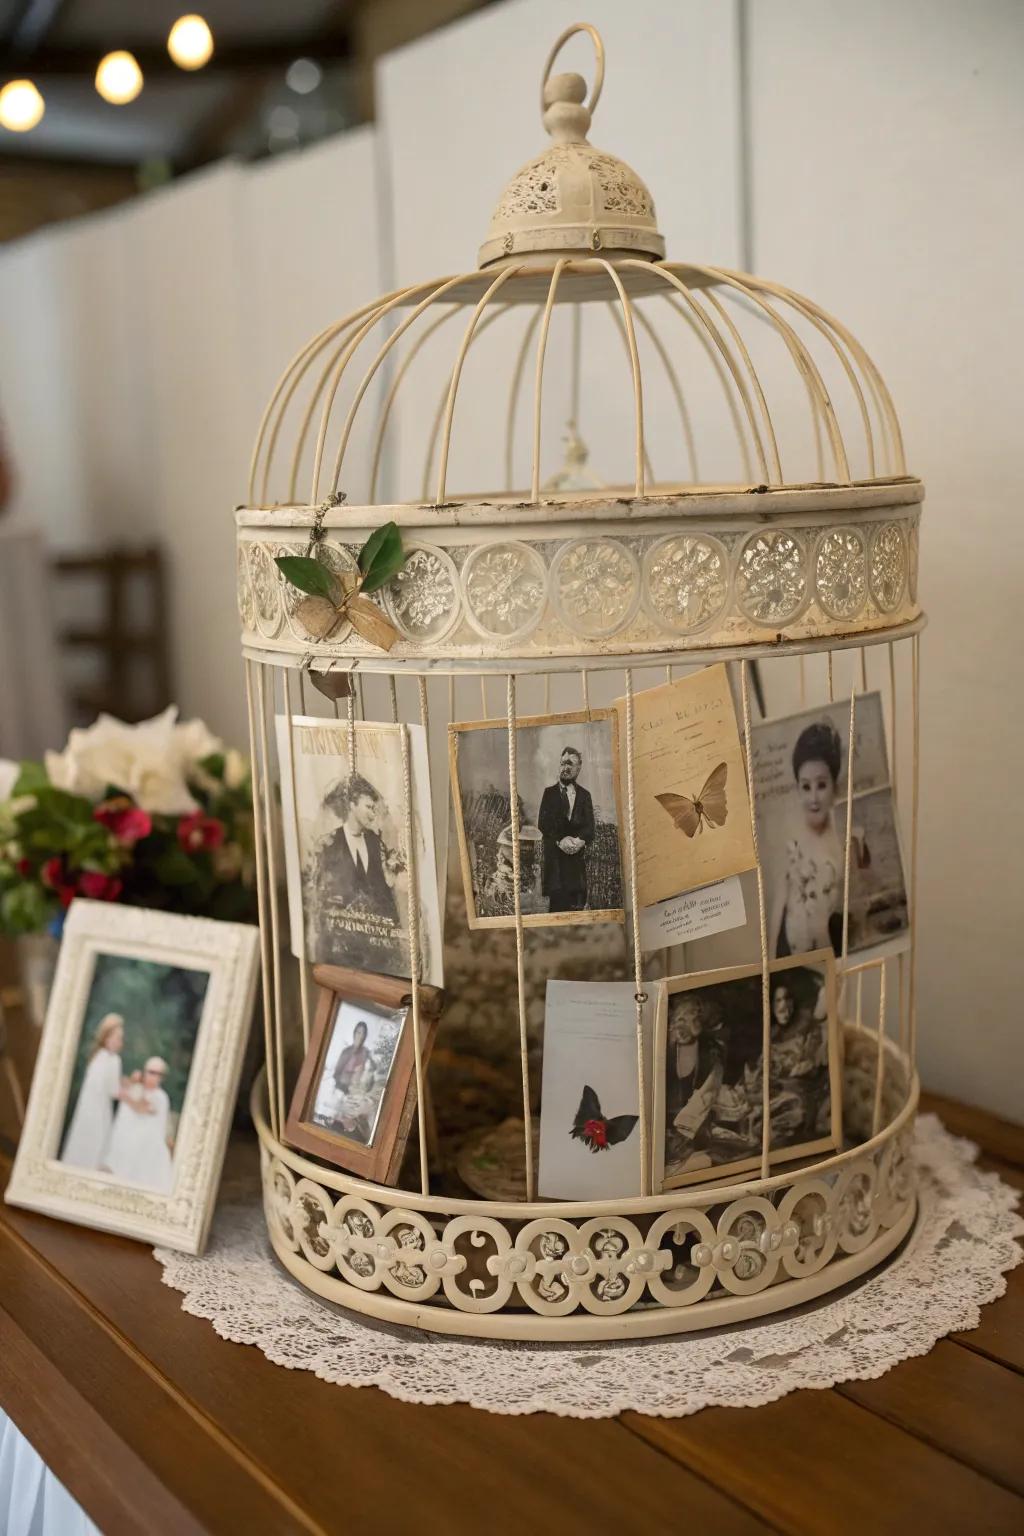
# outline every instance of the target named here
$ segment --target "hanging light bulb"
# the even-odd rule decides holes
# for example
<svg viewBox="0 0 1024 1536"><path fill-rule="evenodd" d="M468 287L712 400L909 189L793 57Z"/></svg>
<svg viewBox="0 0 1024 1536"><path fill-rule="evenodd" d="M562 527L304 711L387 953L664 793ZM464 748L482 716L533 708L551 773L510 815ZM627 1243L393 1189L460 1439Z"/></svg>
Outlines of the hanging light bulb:
<svg viewBox="0 0 1024 1536"><path fill-rule="evenodd" d="M25 79L9 81L0 91L0 126L12 132L27 132L34 128L43 117L45 109L44 99L33 82Z"/></svg>
<svg viewBox="0 0 1024 1536"><path fill-rule="evenodd" d="M212 33L205 19L198 14L188 14L179 18L172 27L167 40L168 51L174 63L184 70L196 70L202 68L210 59L214 50Z"/></svg>
<svg viewBox="0 0 1024 1536"><path fill-rule="evenodd" d="M109 53L101 60L96 72L95 85L98 92L104 100L115 105L128 104L138 96L143 86L143 75L136 59L130 52L120 50Z"/></svg>

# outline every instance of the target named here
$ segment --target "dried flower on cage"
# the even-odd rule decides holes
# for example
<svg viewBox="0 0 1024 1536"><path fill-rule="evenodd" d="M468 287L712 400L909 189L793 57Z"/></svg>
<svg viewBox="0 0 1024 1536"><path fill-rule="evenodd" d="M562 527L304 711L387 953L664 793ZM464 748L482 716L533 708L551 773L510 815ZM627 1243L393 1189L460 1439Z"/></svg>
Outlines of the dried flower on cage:
<svg viewBox="0 0 1024 1536"><path fill-rule="evenodd" d="M327 640L342 622L347 621L366 642L388 652L398 640L398 631L377 604L370 601L369 594L385 586L402 567L405 558L399 529L393 521L375 529L358 554L358 574L335 573L317 556L284 555L276 557L275 563L286 580L306 595L295 608L295 618L315 640Z"/></svg>

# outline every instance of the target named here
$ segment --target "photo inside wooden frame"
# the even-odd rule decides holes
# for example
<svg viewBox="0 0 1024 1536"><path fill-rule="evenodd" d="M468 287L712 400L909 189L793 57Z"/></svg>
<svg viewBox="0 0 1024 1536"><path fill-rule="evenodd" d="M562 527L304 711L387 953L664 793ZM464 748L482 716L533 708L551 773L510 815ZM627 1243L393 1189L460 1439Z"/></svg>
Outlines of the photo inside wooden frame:
<svg viewBox="0 0 1024 1536"><path fill-rule="evenodd" d="M654 1126L654 1187L660 1191L756 1171L761 1164L764 1093L762 966L754 964L667 978L661 989L655 1029ZM842 1149L841 1058L836 993L836 965L831 948L771 961L768 974L770 1043L769 1080L769 1166Z"/></svg>
<svg viewBox="0 0 1024 1536"><path fill-rule="evenodd" d="M414 1031L411 982L320 963L312 968L319 996L310 1041L295 1088L286 1125L286 1139L296 1147L377 1184L396 1184L417 1107ZM420 985L418 999L421 1061L426 1068L443 1002L441 989Z"/></svg>

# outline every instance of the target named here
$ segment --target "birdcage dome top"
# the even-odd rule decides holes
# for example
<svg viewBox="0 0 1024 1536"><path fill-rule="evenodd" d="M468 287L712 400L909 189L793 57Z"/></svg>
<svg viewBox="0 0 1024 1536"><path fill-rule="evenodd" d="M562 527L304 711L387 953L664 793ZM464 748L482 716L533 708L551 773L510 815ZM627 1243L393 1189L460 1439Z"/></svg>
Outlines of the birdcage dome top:
<svg viewBox="0 0 1024 1536"><path fill-rule="evenodd" d="M587 135L603 84L604 60L602 40L594 29L583 25L560 38L548 58L541 93L542 117L553 143L510 178L494 212L486 238L478 253L481 268L521 255L616 252L659 259L665 256L665 242L657 228L653 198L644 182L627 163L589 143ZM577 73L549 74L564 38L577 30L587 30L595 44L597 71L589 102L585 79Z"/></svg>
<svg viewBox="0 0 1024 1536"><path fill-rule="evenodd" d="M305 548L312 530L339 572L353 572L360 542L384 522L396 522L411 554L393 589L375 595L401 635L391 660L489 665L496 654L540 666L598 650L609 656L806 645L826 634L852 643L869 630L891 635L922 622L916 594L920 480L908 473L897 413L879 368L843 323L811 300L769 279L715 265L665 259L651 195L633 170L586 139L603 78L604 50L594 29L581 24L563 33L547 58L541 108L552 143L508 182L474 270L410 283L359 308L312 338L283 373L257 432L246 505L239 509L239 601L248 643L300 663L311 654L331 661L343 650L374 666L374 648L342 628L325 641L304 631L273 566L276 556ZM598 64L589 101L580 75L551 75L551 66L565 39L581 30L593 39Z"/></svg>

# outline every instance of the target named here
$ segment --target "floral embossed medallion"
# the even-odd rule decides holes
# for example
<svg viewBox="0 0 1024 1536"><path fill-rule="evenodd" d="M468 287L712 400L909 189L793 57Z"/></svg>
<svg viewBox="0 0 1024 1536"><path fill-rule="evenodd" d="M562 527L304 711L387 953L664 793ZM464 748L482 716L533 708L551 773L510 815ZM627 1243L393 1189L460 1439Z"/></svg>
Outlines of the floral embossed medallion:
<svg viewBox="0 0 1024 1536"><path fill-rule="evenodd" d="M671 535L655 545L648 554L646 566L646 586L647 604L652 616L678 633L693 632L713 622L724 610L729 594L729 560L725 547L712 536L687 534Z"/></svg>
<svg viewBox="0 0 1024 1536"><path fill-rule="evenodd" d="M461 606L457 573L454 563L445 551L430 545L419 545L409 550L404 565L384 592L385 605L392 620L404 639L414 643L431 643L443 639L457 623Z"/></svg>
<svg viewBox="0 0 1024 1536"><path fill-rule="evenodd" d="M846 527L827 531L820 538L814 555L814 580L816 597L825 613L838 620L848 620L857 616L863 608L867 597L866 545L863 533L856 528Z"/></svg>
<svg viewBox="0 0 1024 1536"><path fill-rule="evenodd" d="M633 618L639 601L639 567L634 555L624 544L610 538L587 538L574 541L560 549L552 568L552 582L555 604L560 617L573 632L590 637L603 637L615 633Z"/></svg>
<svg viewBox="0 0 1024 1536"><path fill-rule="evenodd" d="M547 572L541 556L527 544L510 541L476 548L470 553L463 569L463 589L468 620L483 637L509 641L523 638L535 628L543 614L547 591Z"/></svg>
<svg viewBox="0 0 1024 1536"><path fill-rule="evenodd" d="M767 626L785 625L795 619L805 606L808 594L808 578L804 550L798 537L790 530L758 530L748 537L741 548L736 578L737 603L743 613L754 622Z"/></svg>
<svg viewBox="0 0 1024 1536"><path fill-rule="evenodd" d="M907 576L907 554L905 536L899 523L891 522L878 526L872 539L869 572L869 584L872 598L881 613L891 613L898 607L903 597Z"/></svg>

